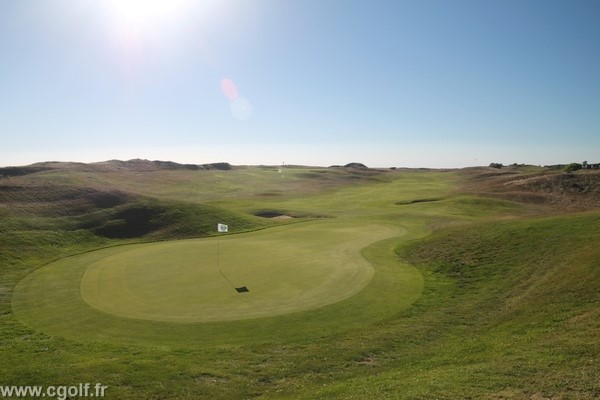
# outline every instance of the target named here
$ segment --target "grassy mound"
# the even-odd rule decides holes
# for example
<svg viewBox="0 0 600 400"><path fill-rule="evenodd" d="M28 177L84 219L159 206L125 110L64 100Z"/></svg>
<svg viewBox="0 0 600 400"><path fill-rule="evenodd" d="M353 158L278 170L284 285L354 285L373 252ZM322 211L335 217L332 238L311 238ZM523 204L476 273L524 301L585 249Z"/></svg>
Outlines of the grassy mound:
<svg viewBox="0 0 600 400"><path fill-rule="evenodd" d="M464 170L460 173L467 178L462 185L466 191L516 201L541 205L545 204L561 211L592 210L600 207L600 171L592 170L578 171L574 173L567 173L550 169L530 167L509 167L500 171L489 168L473 168Z"/></svg>
<svg viewBox="0 0 600 400"><path fill-rule="evenodd" d="M596 378L600 370L600 299L597 285L600 280L600 213L516 221L506 221L445 229L426 239L399 248L402 257L416 264L425 277L425 294L393 326L387 337L388 347L380 353L386 359L395 348L399 353L388 362L386 371L334 384L311 395L305 393L297 398L342 398L352 396L359 398L384 398L391 393L401 394L403 399L444 398L480 398L487 399L510 398L563 398L594 399L600 397L600 386Z"/></svg>
<svg viewBox="0 0 600 400"><path fill-rule="evenodd" d="M108 238L132 238L144 236L151 238L175 238L208 236L215 234L217 223L226 223L232 225L232 232L241 232L265 227L270 225L263 219L223 209L213 205L163 201L147 199L129 203L106 210L102 210L82 216L78 227L92 232L100 236Z"/></svg>

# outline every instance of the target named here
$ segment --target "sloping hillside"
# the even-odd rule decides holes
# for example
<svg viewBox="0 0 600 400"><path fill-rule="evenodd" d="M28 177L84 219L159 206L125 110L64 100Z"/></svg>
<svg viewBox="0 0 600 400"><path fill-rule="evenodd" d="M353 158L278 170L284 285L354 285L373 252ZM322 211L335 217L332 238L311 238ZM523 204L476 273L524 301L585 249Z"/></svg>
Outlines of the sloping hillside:
<svg viewBox="0 0 600 400"><path fill-rule="evenodd" d="M521 202L548 206L567 211L594 209L600 207L600 170L583 170L571 173L539 168L505 167L501 170L493 168L473 168L462 170L462 174L467 178L461 189L467 192Z"/></svg>
<svg viewBox="0 0 600 400"><path fill-rule="evenodd" d="M470 225L445 229L424 240L415 241L399 248L400 257L416 265L425 277L425 292L410 310L369 335L380 338L379 345L358 360L365 366L361 374L304 391L296 399L329 398L476 399L600 399L600 295L598 289L600 282L600 213L590 214Z"/></svg>

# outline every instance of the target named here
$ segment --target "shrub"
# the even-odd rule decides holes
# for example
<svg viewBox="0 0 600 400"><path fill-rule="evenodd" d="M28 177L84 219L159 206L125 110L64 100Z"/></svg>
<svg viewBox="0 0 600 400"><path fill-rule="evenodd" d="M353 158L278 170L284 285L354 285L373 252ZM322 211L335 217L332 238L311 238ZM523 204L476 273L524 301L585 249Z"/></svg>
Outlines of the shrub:
<svg viewBox="0 0 600 400"><path fill-rule="evenodd" d="M582 167L582 165L578 163L571 163L564 167L564 171L568 173L570 173L581 169Z"/></svg>

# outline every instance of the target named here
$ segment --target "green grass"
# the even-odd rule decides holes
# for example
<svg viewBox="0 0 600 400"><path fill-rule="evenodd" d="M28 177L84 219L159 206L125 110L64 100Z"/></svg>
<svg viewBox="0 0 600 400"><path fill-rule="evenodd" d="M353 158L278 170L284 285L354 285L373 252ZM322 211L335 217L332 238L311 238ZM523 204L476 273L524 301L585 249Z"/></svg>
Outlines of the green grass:
<svg viewBox="0 0 600 400"><path fill-rule="evenodd" d="M314 339L364 327L393 315L410 305L418 296L422 287L422 279L413 267L405 266L402 274L398 274L398 264L392 252L395 240L384 240L365 248L365 257L376 266L377 272L371 279L368 286L353 296L343 299L359 288L354 285L363 283L362 279L353 281L371 270L368 266L351 261L361 274L346 276L342 275L326 281L319 280L321 287L305 288L303 292L291 298L287 292L278 298L273 292L259 293L260 286L248 286L260 296L255 302L260 306L267 307L264 303L277 306L275 310L268 308L253 310L225 308L222 312L234 313L240 318L244 318L244 312L282 314L278 317L246 319L242 321L197 324L183 323L167 323L149 320L121 318L94 309L81 298L79 285L87 267L106 257L106 251L93 252L51 264L25 279L17 288L13 301L17 316L25 322L49 334L81 340L99 340L114 343L135 343L139 345L175 348L201 348L218 345L248 345L252 343L285 343ZM341 250L346 258L359 249L347 245L364 243L364 238L357 239L356 234L349 234L352 240L333 248L336 253ZM247 299L224 285L225 292L220 292L220 296L233 294L234 305ZM195 308L197 312L206 312L186 319L213 318L213 310L203 310ZM291 307L293 312L303 308L319 307L308 311L283 314L282 307ZM378 226L379 231L369 238L393 233ZM299 283L295 280L287 283L297 292ZM324 249L330 249L327 242L319 244ZM160 319L177 319L167 315ZM52 287L52 296L46 293ZM115 253L111 247L108 254ZM329 306L317 307L332 302Z"/></svg>
<svg viewBox="0 0 600 400"><path fill-rule="evenodd" d="M18 317L34 326L52 333L63 332L65 326L87 321L94 308L111 315L154 321L191 322L225 321L273 316L314 309L339 302L359 292L370 282L374 272L372 266L360 255L360 250L371 243L400 233L397 228L387 225L342 223L338 221L318 221L208 240L187 240L114 247L60 260L36 271L20 283L13 298L13 305ZM380 318L382 310L371 309L363 311L369 318ZM417 293L421 282L417 281L401 289ZM232 285L251 287L250 293L238 294ZM95 325L87 334L95 338L103 329ZM232 324L226 324L219 336L223 338ZM201 331L202 326L188 326L188 331ZM397 281L393 275L377 281ZM125 323L126 319L108 323L104 317L103 324ZM132 339L137 337L133 328L127 328ZM310 314L297 317L310 320ZM139 336L149 336L146 329ZM51 295L47 288L53 288Z"/></svg>
<svg viewBox="0 0 600 400"><path fill-rule="evenodd" d="M1 274L0 279L0 383L15 385L52 385L101 382L109 386L107 398L208 398L212 399L275 398L404 398L408 399L501 398L599 398L600 322L598 289L600 265L599 238L600 216L597 212L544 216L545 208L454 192L463 177L452 172L410 171L351 172L335 169L295 168L248 168L230 171L165 171L143 174L50 171L12 179L15 183L51 188L54 184L92 187L96 190L118 189L132 196L124 203L104 208L84 208L72 216L53 203L51 208L34 202L23 208L0 207ZM331 262L346 265L348 256L360 265L358 271L374 271L366 286L348 298L334 298L331 303L286 314L219 322L174 322L126 318L95 309L83 300L79 289L86 270L96 262L100 271L109 271L115 263L102 263L102 256L118 257L128 267L127 249L176 249L177 243L198 243L198 251L211 248L216 238L142 244L138 242L207 236L214 223L230 216L241 233L221 238L221 245L257 241L242 252L251 256L234 262L230 266L268 262L265 252L277 241L287 255L297 250L305 260L291 260L290 264L327 268ZM140 208L151 210L146 219L153 229L125 239L102 236L98 228L114 219L128 221L123 211ZM92 279L95 285L118 285L117 276L150 297L161 277L113 270L108 280ZM262 210L275 210L302 218L278 221L253 216ZM308 286L323 281L320 273L295 277ZM268 274L244 275L242 283L278 275L275 266ZM171 313L183 303L175 294L165 312ZM187 281L165 276L164 281L193 288ZM365 227L391 227L389 232L363 232ZM135 260L161 261L145 252ZM188 228L198 225L207 227L194 232Z"/></svg>
<svg viewBox="0 0 600 400"><path fill-rule="evenodd" d="M430 398L554 398L591 399L600 397L600 386L597 380L599 369L597 362L600 351L600 299L595 285L600 279L600 253L596 244L599 238L600 214L594 214L505 222L456 228L438 233L425 241L403 246L399 249L400 254L418 265L425 277L425 293L410 311L396 321L389 342L401 343L405 358L392 361L395 367L376 376L359 377L333 384L305 397L318 398L355 396L359 398L394 398L398 394L407 399Z"/></svg>

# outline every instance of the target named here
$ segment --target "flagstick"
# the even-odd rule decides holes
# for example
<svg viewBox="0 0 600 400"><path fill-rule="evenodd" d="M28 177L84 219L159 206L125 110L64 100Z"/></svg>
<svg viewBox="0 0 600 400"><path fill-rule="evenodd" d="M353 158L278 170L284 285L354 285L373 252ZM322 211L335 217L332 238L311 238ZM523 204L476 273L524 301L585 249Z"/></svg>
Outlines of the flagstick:
<svg viewBox="0 0 600 400"><path fill-rule="evenodd" d="M220 240L219 240L221 232L218 232L217 237L217 266L218 270L221 274L233 288L237 290L235 286L233 284L220 268Z"/></svg>
<svg viewBox="0 0 600 400"><path fill-rule="evenodd" d="M233 288L237 290L236 288L226 275L219 269L219 271L221 274Z"/></svg>

